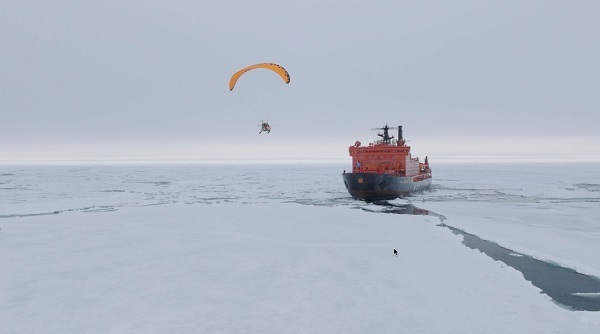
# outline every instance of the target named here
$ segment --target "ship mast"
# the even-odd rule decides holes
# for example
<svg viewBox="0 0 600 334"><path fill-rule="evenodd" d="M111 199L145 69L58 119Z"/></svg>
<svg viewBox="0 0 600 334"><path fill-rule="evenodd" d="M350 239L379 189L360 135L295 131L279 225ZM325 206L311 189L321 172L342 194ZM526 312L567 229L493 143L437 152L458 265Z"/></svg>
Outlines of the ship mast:
<svg viewBox="0 0 600 334"><path fill-rule="evenodd" d="M389 128L387 124L382 128L377 128L375 129L382 130L383 130L383 134L380 133L376 134L380 137L382 137L382 143L388 145L390 144L392 138L393 140L394 136L389 136Z"/></svg>

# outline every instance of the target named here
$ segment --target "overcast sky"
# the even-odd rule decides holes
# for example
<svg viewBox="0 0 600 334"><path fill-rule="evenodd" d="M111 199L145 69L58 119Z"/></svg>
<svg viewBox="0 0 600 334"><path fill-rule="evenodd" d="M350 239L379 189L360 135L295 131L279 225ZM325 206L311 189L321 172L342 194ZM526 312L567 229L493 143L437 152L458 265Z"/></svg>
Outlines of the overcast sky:
<svg viewBox="0 0 600 334"><path fill-rule="evenodd" d="M415 155L432 157L470 154L571 155L600 156L600 1L497 1L307 0L129 1L0 0L0 160L49 159L233 158L256 157L279 158L346 158L348 146L358 139L365 143L375 138L374 126L402 125ZM289 86L268 70L253 70L242 77L233 91L228 90L229 77L238 69L257 62L274 62L286 68L292 77ZM270 134L257 134L260 119L268 119L273 128Z"/></svg>

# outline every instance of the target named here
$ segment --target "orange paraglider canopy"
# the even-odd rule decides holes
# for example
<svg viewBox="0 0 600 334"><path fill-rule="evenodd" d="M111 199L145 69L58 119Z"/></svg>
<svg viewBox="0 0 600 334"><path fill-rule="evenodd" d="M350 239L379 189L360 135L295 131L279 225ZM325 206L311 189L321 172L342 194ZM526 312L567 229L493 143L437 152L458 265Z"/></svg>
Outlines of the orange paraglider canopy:
<svg viewBox="0 0 600 334"><path fill-rule="evenodd" d="M290 81L290 77L288 73L282 66L272 63L258 63L260 64L255 64L244 68L234 73L230 79L229 86L230 91L232 90L240 77L245 73L251 70L259 68L264 68L273 71L279 75L285 82L287 85Z"/></svg>

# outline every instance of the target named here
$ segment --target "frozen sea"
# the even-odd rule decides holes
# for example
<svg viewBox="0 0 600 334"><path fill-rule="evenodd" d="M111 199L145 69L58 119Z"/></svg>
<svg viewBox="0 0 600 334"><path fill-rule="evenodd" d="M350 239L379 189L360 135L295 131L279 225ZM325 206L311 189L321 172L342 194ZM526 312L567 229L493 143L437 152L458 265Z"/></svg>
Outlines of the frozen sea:
<svg viewBox="0 0 600 334"><path fill-rule="evenodd" d="M437 163L432 159L434 179L431 189L406 198L372 204L351 199L340 177L346 163L148 163L144 164L78 163L22 165L0 164L0 333L559 333L597 333L600 326L600 290L594 290L600 276L600 163ZM574 297L580 306L567 305L551 293L555 288ZM511 260L530 259L519 264Z"/></svg>

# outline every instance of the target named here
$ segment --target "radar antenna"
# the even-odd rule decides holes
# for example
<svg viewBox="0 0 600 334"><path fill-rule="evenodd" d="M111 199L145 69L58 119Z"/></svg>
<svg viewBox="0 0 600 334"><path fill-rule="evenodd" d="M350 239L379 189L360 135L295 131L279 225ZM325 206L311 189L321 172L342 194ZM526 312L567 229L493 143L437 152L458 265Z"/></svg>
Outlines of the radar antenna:
<svg viewBox="0 0 600 334"><path fill-rule="evenodd" d="M384 144L390 144L391 140L394 139L394 136L389 136L389 127L387 124L383 127L379 128L374 128L371 130L383 130L383 134L380 133L376 134L380 137L382 137L382 140Z"/></svg>

